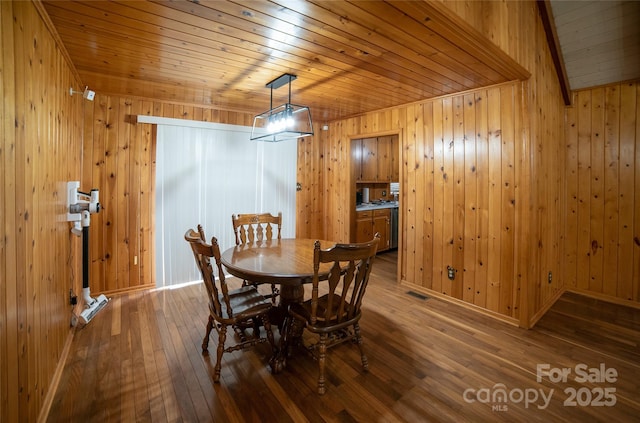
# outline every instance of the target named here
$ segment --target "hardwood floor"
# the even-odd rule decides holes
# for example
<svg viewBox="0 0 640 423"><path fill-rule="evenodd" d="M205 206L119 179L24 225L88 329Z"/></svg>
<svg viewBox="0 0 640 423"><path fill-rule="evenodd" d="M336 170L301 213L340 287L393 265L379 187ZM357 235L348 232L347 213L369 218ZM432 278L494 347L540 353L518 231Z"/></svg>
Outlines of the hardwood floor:
<svg viewBox="0 0 640 423"><path fill-rule="evenodd" d="M117 296L84 329L78 329L49 415L48 422L308 422L548 421L640 421L640 311L566 293L531 331L520 329L434 298L420 298L395 285L395 252L381 254L376 262L367 295L361 324L369 361L369 372L363 374L357 347L345 344L329 350L327 364L327 393L320 398L316 393L317 366L310 356L298 350L282 374L272 375L266 365L269 353L266 343L250 351L225 354L220 385L211 382L215 357L203 356L200 348L206 325L207 305L202 284L171 290L139 292ZM605 370L608 380L598 379L595 370L588 371L588 381L582 382L583 367ZM210 350L215 352L216 332L211 337ZM560 377L562 368L569 372L564 382ZM506 401L500 402L500 392L506 392Z"/></svg>

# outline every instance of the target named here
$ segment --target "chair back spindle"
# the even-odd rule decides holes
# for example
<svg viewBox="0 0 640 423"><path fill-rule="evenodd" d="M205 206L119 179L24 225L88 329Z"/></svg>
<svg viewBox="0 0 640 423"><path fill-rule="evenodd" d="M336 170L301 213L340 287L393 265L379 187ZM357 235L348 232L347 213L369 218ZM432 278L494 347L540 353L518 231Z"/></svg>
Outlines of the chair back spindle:
<svg viewBox="0 0 640 423"><path fill-rule="evenodd" d="M274 236L274 230L277 239L281 239L282 218L282 214L280 211L276 217L269 213L251 214L237 214L232 215L232 222L234 230L236 245L241 245L247 243L261 242L265 240L271 240Z"/></svg>
<svg viewBox="0 0 640 423"><path fill-rule="evenodd" d="M235 237L236 245L252 244L256 242L268 241L272 240L274 236L274 232L277 239L281 239L282 217L282 212L279 212L277 216L274 216L269 213L251 214L242 214L232 215L232 221ZM266 295L267 298L271 298L273 304L276 305L276 300L279 294L279 291L275 284L271 284L271 294ZM243 285L258 285L250 281L244 281Z"/></svg>

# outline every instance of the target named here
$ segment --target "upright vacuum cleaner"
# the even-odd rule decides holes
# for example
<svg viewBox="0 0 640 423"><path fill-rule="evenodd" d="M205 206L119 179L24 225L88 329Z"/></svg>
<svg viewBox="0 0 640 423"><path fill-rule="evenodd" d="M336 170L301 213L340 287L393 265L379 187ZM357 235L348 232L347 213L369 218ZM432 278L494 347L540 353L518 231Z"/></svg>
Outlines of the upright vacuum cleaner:
<svg viewBox="0 0 640 423"><path fill-rule="evenodd" d="M89 236L90 214L100 212L99 193L97 189L92 189L90 193L79 192L79 181L67 182L67 201L68 207L67 220L74 223L71 232L78 236L82 235L83 295L85 309L80 313L80 317L85 324L89 322L100 310L106 306L109 300L106 296L102 294L95 298L90 297L89 276Z"/></svg>

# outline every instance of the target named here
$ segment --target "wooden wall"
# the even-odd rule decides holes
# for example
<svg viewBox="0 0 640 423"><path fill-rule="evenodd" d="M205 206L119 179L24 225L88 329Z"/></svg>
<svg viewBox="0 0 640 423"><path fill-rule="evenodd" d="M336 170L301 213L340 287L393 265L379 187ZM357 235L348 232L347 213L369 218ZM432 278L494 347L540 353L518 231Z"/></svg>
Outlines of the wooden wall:
<svg viewBox="0 0 640 423"><path fill-rule="evenodd" d="M83 101L81 96L69 96L69 87L79 88L80 84L33 3L1 1L0 6L0 116L0 168L0 333L0 422L36 421L54 379L70 337L71 308L69 300L69 289L81 286L78 255L81 241L70 233L70 225L66 220L66 181L79 179L80 173Z"/></svg>
<svg viewBox="0 0 640 423"><path fill-rule="evenodd" d="M99 188L103 211L92 215L90 231L91 294L108 293L149 287L154 285L153 238L154 158L153 125L136 123L135 116L141 114L234 124L250 125L254 116L129 98L108 97L97 94L93 102L69 94L69 87L83 87L47 28L47 18L38 14L38 2L0 2L1 41L0 69L2 74L1 101L0 187L0 231L0 356L0 421L36 421L40 412L46 411L50 385L63 365L64 348L71 340L70 322L73 310L69 304L69 290L79 295L82 287L81 240L70 234L70 223L64 221L66 210L66 181L80 181L82 190Z"/></svg>
<svg viewBox="0 0 640 423"><path fill-rule="evenodd" d="M562 98L536 6L533 2L471 2L446 3L458 14L494 41L532 73L529 80L399 107L331 123L329 133L321 135L322 157L318 159L324 168L322 192L324 236L329 239L346 240L350 237L352 187L349 170L349 141L354 138L392 132L398 133L402 141L400 279L409 286L476 306L506 320L529 328L564 289L561 267L561 194L564 175L561 170L564 155ZM447 266L457 269L454 282L446 277Z"/></svg>
<svg viewBox="0 0 640 423"><path fill-rule="evenodd" d="M323 215L323 168L322 164L323 154L321 149L322 141L327 133L316 126L314 137L303 138L298 141L297 176L300 188L296 196L296 236L306 238L323 238L324 234Z"/></svg>
<svg viewBox="0 0 640 423"><path fill-rule="evenodd" d="M92 215L90 234L91 271L90 276L92 292L114 293L155 286L154 230L155 176L155 145L154 124L137 124L136 115L147 115L210 122L244 125L252 125L253 115L222 111L199 107L170 104L139 99L105 96L97 93L94 102L87 106L84 123L85 134L83 147L82 184L87 189L98 188L103 209L100 213Z"/></svg>
<svg viewBox="0 0 640 423"><path fill-rule="evenodd" d="M632 82L578 91L573 94L573 106L566 109L566 136L567 156L563 164L567 180L564 198L566 210L562 219L565 239L564 263L563 267L566 284L571 290L624 303L633 303L637 305L640 301L640 82Z"/></svg>
<svg viewBox="0 0 640 423"><path fill-rule="evenodd" d="M385 111L330 124L329 144L324 149L325 169L325 238L336 240L349 240L351 230L353 183L350 168L350 140L366 134L387 133L395 130L400 134L402 162L400 208L400 279L411 287L473 304L515 322L519 319L519 281L517 277L517 203L529 201L521 174L522 145L529 141L522 139L521 98L521 84L514 83ZM456 269L455 280L450 280L446 274L449 266Z"/></svg>
<svg viewBox="0 0 640 423"><path fill-rule="evenodd" d="M563 115L564 107L556 74L549 52L544 31L535 2L508 2L446 1L445 5L494 42L532 74L524 89L523 130L531 140L522 160L529 159L529 169L523 169L526 179L532 181L529 194L531 203L517 214L520 222L529 224L518 225L519 237L525 244L518 247L519 260L527 267L517 277L522 278L527 274L527 282L520 287L526 290L522 307L526 309L522 317L528 316L528 323L521 319L521 326L531 326L540 317L563 291L565 283L562 277L562 258L561 249L563 244L561 220L563 211L561 205L564 177L561 167L566 150L563 143ZM549 283L549 271L553 277Z"/></svg>

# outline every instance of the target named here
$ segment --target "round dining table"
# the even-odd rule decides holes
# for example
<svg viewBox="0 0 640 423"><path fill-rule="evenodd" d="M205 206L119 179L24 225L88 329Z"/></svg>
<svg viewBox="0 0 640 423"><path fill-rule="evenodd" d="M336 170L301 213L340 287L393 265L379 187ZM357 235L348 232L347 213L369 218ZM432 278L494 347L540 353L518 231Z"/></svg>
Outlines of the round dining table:
<svg viewBox="0 0 640 423"><path fill-rule="evenodd" d="M290 302L302 302L304 291L304 284L312 282L314 272L313 265L314 246L316 239L294 238L296 239L278 239L238 245L224 251L221 257L221 261L226 270L233 276L259 284L275 284L280 286L280 305L285 308ZM322 280L328 277L330 264L324 264L320 268L318 277ZM321 240L321 248L326 249L334 246L335 242Z"/></svg>
<svg viewBox="0 0 640 423"><path fill-rule="evenodd" d="M313 260L315 239L294 238L296 239L276 239L238 245L224 251L221 257L221 262L227 272L236 277L258 284L275 284L280 286L280 300L270 317L273 323L277 324L281 331L280 345L269 362L273 373L279 373L286 365L286 355L288 348L288 337L285 319L288 313L288 306L293 302L302 302L304 298L304 284L311 283L314 275L314 267ZM319 270L319 280L326 280L330 271L331 263L323 263ZM321 248L325 249L335 246L335 242L321 240Z"/></svg>

